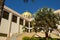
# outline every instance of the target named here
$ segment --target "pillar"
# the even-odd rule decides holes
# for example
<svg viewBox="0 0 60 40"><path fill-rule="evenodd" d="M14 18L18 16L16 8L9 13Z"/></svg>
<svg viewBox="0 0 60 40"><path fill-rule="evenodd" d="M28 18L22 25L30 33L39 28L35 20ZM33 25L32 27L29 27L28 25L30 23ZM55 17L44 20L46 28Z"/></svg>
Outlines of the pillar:
<svg viewBox="0 0 60 40"><path fill-rule="evenodd" d="M25 19L23 19L23 27L25 27ZM21 29L24 30L26 29Z"/></svg>
<svg viewBox="0 0 60 40"><path fill-rule="evenodd" d="M23 21L23 26L25 26L25 18Z"/></svg>
<svg viewBox="0 0 60 40"><path fill-rule="evenodd" d="M28 29L30 34L30 21L28 24Z"/></svg>
<svg viewBox="0 0 60 40"><path fill-rule="evenodd" d="M7 36L7 40L10 38L11 28L11 26L12 22L11 24L12 18L12 13L9 13L9 31Z"/></svg>
<svg viewBox="0 0 60 40"><path fill-rule="evenodd" d="M18 33L20 33L20 27L19 23L20 21L20 17L17 17L17 21L18 27Z"/></svg>

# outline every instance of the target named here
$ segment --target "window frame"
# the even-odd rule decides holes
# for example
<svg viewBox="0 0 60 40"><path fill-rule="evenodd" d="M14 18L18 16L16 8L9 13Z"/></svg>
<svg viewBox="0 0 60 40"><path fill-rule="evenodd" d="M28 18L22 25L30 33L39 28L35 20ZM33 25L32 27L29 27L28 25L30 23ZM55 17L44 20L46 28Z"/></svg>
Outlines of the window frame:
<svg viewBox="0 0 60 40"><path fill-rule="evenodd" d="M23 25L23 20L24 19L20 18L19 23L21 25Z"/></svg>
<svg viewBox="0 0 60 40"><path fill-rule="evenodd" d="M17 23L17 16L16 15L12 15L12 22Z"/></svg>
<svg viewBox="0 0 60 40"><path fill-rule="evenodd" d="M7 11L3 11L2 15L3 14L2 16L3 18L8 20L9 18L9 13Z"/></svg>

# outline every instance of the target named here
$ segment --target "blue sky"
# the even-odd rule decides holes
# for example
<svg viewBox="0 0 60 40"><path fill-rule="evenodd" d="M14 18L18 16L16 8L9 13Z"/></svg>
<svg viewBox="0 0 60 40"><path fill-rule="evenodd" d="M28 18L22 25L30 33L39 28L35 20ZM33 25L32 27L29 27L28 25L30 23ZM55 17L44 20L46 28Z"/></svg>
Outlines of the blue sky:
<svg viewBox="0 0 60 40"><path fill-rule="evenodd" d="M24 3L24 1L22 0L5 0L5 5L14 10L21 14L26 11L28 11L32 13L33 14L34 13L40 8L46 7L56 9L54 10L60 9L60 0L36 0L33 2L30 0L28 0L28 3Z"/></svg>

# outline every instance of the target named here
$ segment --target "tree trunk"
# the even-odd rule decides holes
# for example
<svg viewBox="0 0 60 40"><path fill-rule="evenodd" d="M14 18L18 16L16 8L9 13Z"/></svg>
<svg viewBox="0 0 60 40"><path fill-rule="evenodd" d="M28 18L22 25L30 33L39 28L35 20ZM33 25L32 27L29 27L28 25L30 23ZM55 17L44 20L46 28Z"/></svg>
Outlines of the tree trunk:
<svg viewBox="0 0 60 40"><path fill-rule="evenodd" d="M45 34L46 40L48 40L48 36L49 38L48 34L48 30L49 32L48 27L45 32Z"/></svg>
<svg viewBox="0 0 60 40"><path fill-rule="evenodd" d="M0 0L0 22L1 24L2 13L4 5L4 1L6 0Z"/></svg>
<svg viewBox="0 0 60 40"><path fill-rule="evenodd" d="M46 40L48 40L48 32L45 32Z"/></svg>

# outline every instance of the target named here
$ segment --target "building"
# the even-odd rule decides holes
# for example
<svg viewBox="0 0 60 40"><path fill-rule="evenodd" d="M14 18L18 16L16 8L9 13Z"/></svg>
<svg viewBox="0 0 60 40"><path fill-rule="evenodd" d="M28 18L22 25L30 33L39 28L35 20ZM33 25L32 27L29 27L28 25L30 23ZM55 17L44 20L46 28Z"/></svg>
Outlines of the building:
<svg viewBox="0 0 60 40"><path fill-rule="evenodd" d="M32 14L29 13L31 12L24 12L22 15L11 9L6 6L5 5L3 11L4 9L3 14L3 16L1 20L0 29L0 37L1 35L0 39L2 40L4 40L2 39L6 40L7 37L12 37L10 36L16 33L22 33L24 31L23 27L26 27L27 32L30 32L32 28L33 27L29 27L31 26L31 22L33 18L32 19ZM4 38L5 38L6 39L4 39Z"/></svg>
<svg viewBox="0 0 60 40"><path fill-rule="evenodd" d="M1 40L5 40L13 35L13 34L18 33L23 33L23 31L30 32L31 32L33 28L31 24L31 21L34 20L34 19L31 13L27 11L22 14L20 14L17 12L11 9L6 6L5 5L3 11L4 9L3 14L3 16L0 23L1 23L0 26L0 38ZM56 10L58 11L54 11L54 13L59 13L60 16L60 10ZM60 25L59 24L58 29L60 29Z"/></svg>

